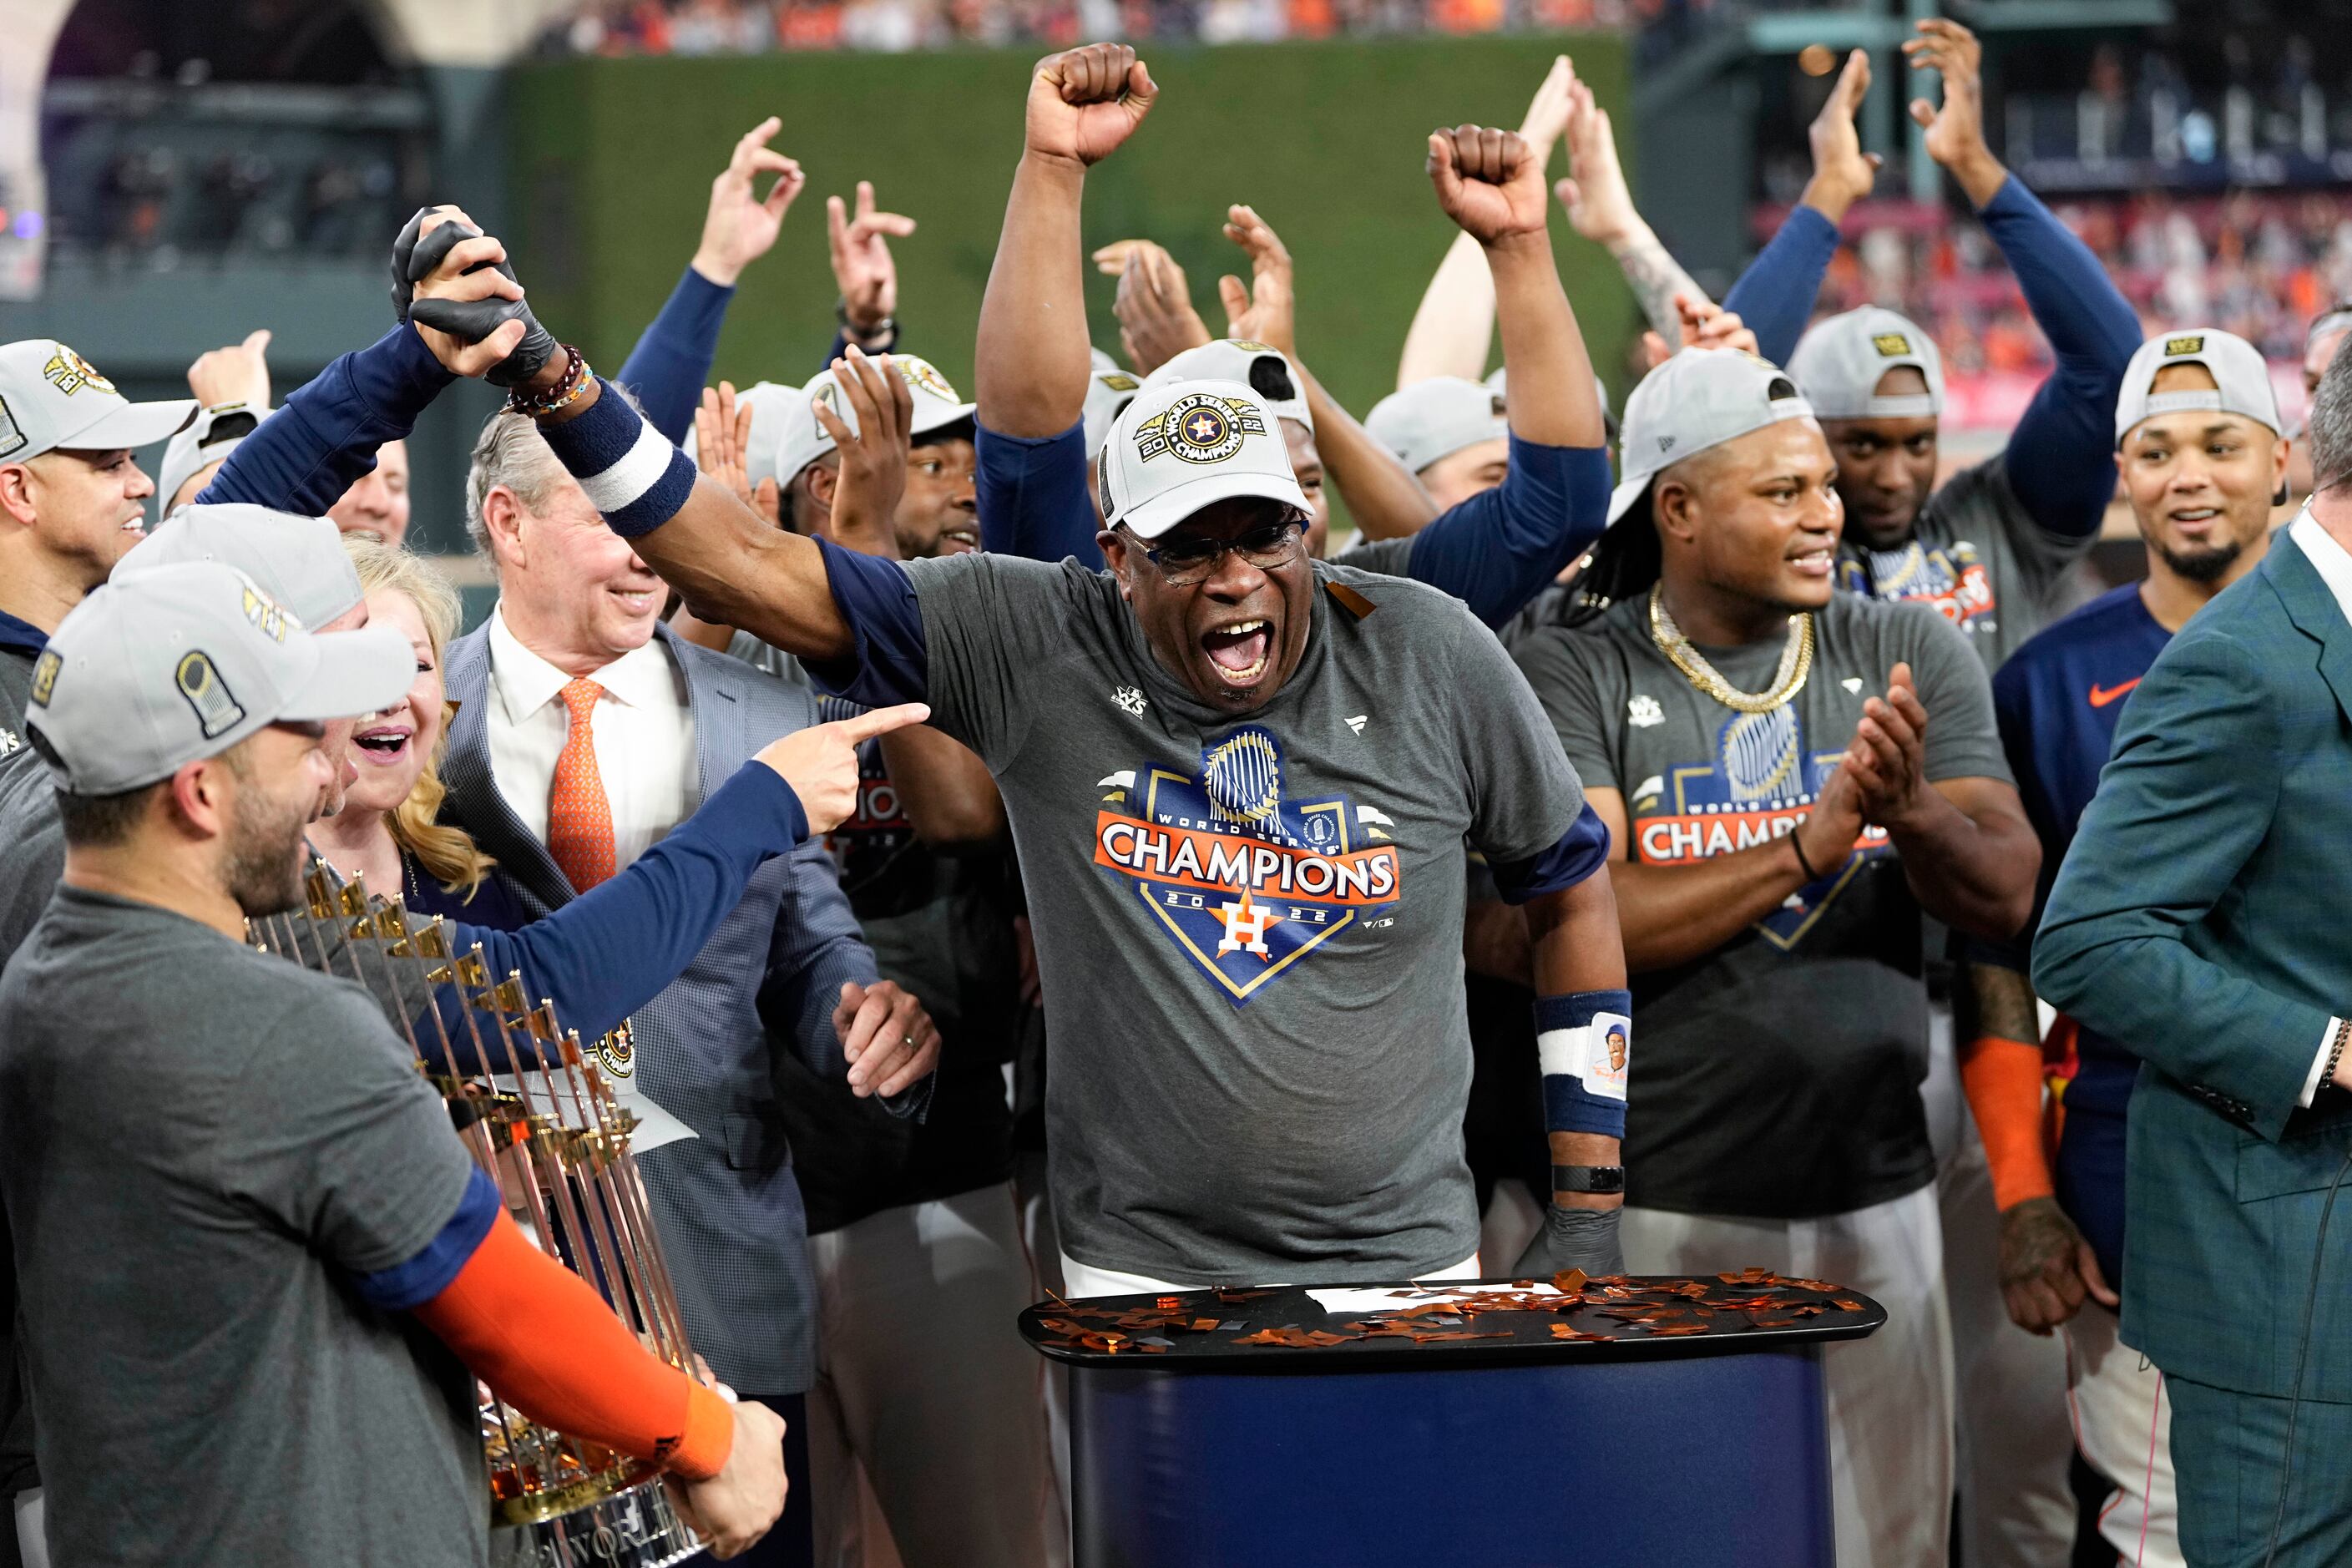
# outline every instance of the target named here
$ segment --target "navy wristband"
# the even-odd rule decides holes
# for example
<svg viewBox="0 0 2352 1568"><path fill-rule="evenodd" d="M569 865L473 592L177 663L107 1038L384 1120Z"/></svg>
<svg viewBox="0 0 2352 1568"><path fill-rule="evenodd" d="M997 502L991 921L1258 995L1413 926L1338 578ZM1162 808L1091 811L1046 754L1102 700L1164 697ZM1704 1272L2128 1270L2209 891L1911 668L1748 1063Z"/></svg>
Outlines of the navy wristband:
<svg viewBox="0 0 2352 1568"><path fill-rule="evenodd" d="M572 420L539 426L551 449L577 481L614 532L635 539L664 524L685 505L696 483L693 463L654 427L611 382L599 377L599 398Z"/></svg>
<svg viewBox="0 0 2352 1568"><path fill-rule="evenodd" d="M1534 1012L1542 1071L1547 1131L1623 1138L1630 1053L1630 993L1622 989L1538 997Z"/></svg>

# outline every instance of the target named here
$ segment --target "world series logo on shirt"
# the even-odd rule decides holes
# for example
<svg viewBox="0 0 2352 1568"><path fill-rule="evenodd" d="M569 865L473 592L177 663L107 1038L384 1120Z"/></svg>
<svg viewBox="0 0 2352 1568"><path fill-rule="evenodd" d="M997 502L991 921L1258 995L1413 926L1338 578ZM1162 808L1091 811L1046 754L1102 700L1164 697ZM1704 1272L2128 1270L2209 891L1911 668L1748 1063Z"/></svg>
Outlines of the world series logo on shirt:
<svg viewBox="0 0 2352 1568"><path fill-rule="evenodd" d="M1299 801L1287 793L1280 743L1265 730L1246 726L1204 750L1197 774L1147 765L1104 781L1123 786L1106 801L1139 809L1097 811L1094 863L1127 880L1175 946L1238 1008L1343 930L1375 923L1394 910L1402 892L1399 847L1372 824L1390 820L1385 814L1339 796Z"/></svg>

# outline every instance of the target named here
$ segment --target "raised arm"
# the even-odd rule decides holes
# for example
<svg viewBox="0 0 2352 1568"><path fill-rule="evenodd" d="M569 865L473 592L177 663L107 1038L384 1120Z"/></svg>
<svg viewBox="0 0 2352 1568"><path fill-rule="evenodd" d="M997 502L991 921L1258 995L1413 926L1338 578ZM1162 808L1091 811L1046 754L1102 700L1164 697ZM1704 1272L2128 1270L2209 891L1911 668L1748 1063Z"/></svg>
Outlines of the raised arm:
<svg viewBox="0 0 2352 1568"><path fill-rule="evenodd" d="M1995 159L1985 141L1981 123L1980 46L1966 27L1946 19L1917 23L1922 36L1902 46L1915 66L1938 71L1944 83L1940 109L1919 100L1910 105L1912 118L1926 128L1928 151L1956 179L2011 267L2036 322L2051 344L2057 363L2011 434L2003 462L2012 490L2033 521L2047 533L2085 542L2096 533L2115 489L2113 416L2125 369L2142 341L2137 315L2094 254Z"/></svg>
<svg viewBox="0 0 2352 1568"><path fill-rule="evenodd" d="M1409 329L1398 368L1398 389L1443 375L1475 381L1483 379L1492 342L1496 303L1494 286L1478 243L1466 234L1457 234L1426 290ZM1570 57L1557 56L1530 104L1518 132L1536 156L1539 170L1549 165L1550 153L1565 128L1570 108L1570 88L1575 78Z"/></svg>
<svg viewBox="0 0 2352 1568"><path fill-rule="evenodd" d="M1861 149L1855 117L1872 79L1869 55L1859 47L1852 52L1832 93L1808 130L1814 169L1799 203L1725 297L1724 308L1741 316L1757 333L1760 355L1777 364L1785 364L1807 326L1825 273L1839 244L1840 226L1851 206L1872 192L1882 158Z"/></svg>
<svg viewBox="0 0 2352 1568"><path fill-rule="evenodd" d="M1086 169L1118 148L1149 110L1156 94L1148 68L1129 47L1100 43L1045 58L1035 68L1027 99L1024 145L977 330L975 385L980 424L1013 437L1052 437L1079 421L1091 363L1083 290L1080 210Z"/></svg>
<svg viewBox="0 0 2352 1568"><path fill-rule="evenodd" d="M661 312L646 328L614 379L636 397L648 421L668 440L682 441L692 422L712 362L720 328L741 271L773 247L786 212L805 184L798 163L765 145L782 127L772 115L739 140L725 168L714 178L700 241L689 265ZM754 196L753 183L761 172L775 175L765 197Z"/></svg>
<svg viewBox="0 0 2352 1568"><path fill-rule="evenodd" d="M386 442L408 437L424 410L454 379L408 325L400 325L369 346L338 357L241 440L195 499L202 503L247 502L309 516L323 516L352 484L374 469L376 450Z"/></svg>
<svg viewBox="0 0 2352 1568"><path fill-rule="evenodd" d="M1371 539L1413 534L1437 516L1437 508L1413 474L1369 434L1305 367L1297 349L1293 260L1277 235L1250 206L1230 206L1223 234L1251 258L1251 281L1231 275L1221 278L1218 289L1228 319L1227 337L1265 343L1282 352L1305 391L1314 426L1315 442L1329 478L1360 531Z"/></svg>
<svg viewBox="0 0 2352 1568"><path fill-rule="evenodd" d="M1710 298L1672 257L1635 207L1618 157L1610 115L1594 101L1589 85L1574 82L1566 130L1572 176L1559 181L1553 189L1580 235L1607 249L1617 262L1653 331L1669 344L1678 340L1679 318L1675 302L1678 296L1702 301Z"/></svg>

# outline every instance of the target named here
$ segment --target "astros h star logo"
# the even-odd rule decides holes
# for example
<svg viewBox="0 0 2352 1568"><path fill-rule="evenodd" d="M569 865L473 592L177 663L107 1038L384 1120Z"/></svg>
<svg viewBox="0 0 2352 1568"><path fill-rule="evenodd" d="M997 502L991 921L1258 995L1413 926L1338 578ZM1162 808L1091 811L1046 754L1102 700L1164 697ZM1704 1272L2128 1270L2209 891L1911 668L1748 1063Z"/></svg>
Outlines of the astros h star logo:
<svg viewBox="0 0 2352 1568"><path fill-rule="evenodd" d="M1398 846L1377 826L1391 821L1385 814L1339 796L1297 801L1287 795L1280 743L1262 728L1245 727L1204 748L1197 774L1149 765L1102 781L1118 786L1097 815L1094 863L1131 888L1166 937L1239 1008L1342 931L1380 919L1397 905L1402 890Z"/></svg>

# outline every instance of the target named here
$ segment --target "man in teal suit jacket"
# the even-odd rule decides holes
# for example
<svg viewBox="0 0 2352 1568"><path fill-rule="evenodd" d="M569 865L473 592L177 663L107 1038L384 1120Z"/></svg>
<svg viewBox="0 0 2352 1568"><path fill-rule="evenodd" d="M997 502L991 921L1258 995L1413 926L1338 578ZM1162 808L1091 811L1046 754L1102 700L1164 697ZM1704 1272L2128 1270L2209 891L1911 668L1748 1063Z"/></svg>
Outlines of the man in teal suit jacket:
<svg viewBox="0 0 2352 1568"><path fill-rule="evenodd" d="M2053 890L2033 952L2035 987L2063 1011L2128 1045L2145 1062L2129 1109L2123 1341L2148 1356L2168 1380L2183 1552L2193 1565L2352 1563L2352 1196L2336 1194L2352 1165L2352 1058L2342 1050L2343 1019L2352 1009L2352 356L2340 356L2320 386L2309 427L2319 491L2256 570L2218 596L2169 643L2131 698L2099 787Z"/></svg>

